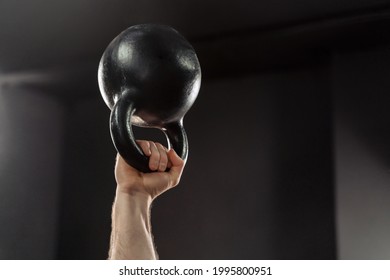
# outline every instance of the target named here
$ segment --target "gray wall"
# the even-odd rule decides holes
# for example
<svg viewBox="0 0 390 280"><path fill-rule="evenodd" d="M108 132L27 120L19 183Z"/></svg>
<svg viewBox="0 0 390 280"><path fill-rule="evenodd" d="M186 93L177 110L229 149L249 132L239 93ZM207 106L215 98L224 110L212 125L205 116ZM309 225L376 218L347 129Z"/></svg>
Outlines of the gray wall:
<svg viewBox="0 0 390 280"><path fill-rule="evenodd" d="M161 196L155 201L152 212L153 231L160 258L167 259L330 259L335 257L331 136L330 94L328 65L319 60L311 68L300 69L204 82L199 98L184 120L190 143L190 155L180 187ZM109 136L108 125L109 112L96 90L94 97L79 99L67 105L66 145L61 216L61 225L58 257L67 259L106 258L109 239L111 206L115 188L113 169L115 152ZM137 130L138 138L150 138L148 130Z"/></svg>
<svg viewBox="0 0 390 280"><path fill-rule="evenodd" d="M333 91L335 114L335 155L337 222L338 258L343 259L390 259L390 145L390 112L388 108L390 103L390 81L389 77L390 59L390 52L387 46L370 49L346 53L342 52L335 54L333 66Z"/></svg>
<svg viewBox="0 0 390 280"><path fill-rule="evenodd" d="M390 140L388 103L390 53L386 46L321 54L309 64L260 73L204 81L199 98L184 120L190 143L190 157L180 186L157 199L152 210L153 230L158 251L162 259L364 259L389 258L389 188ZM52 92L2 85L0 96L0 259L106 259L109 243L111 207L115 190L113 171L115 152L110 139L108 127L109 112L94 85L84 86L89 93L73 91L69 98L57 99ZM161 139L161 134L140 129L136 131L137 138Z"/></svg>
<svg viewBox="0 0 390 280"><path fill-rule="evenodd" d="M63 106L57 99L38 92L3 86L0 90L0 239L0 259L51 259L56 257L57 247L59 197L61 177L63 138Z"/></svg>
<svg viewBox="0 0 390 280"><path fill-rule="evenodd" d="M180 187L160 197L153 206L153 221L156 245L162 258L270 258L274 259L315 258L366 259L389 258L389 173L390 153L388 147L390 136L388 129L389 80L387 75L390 56L387 46L356 50L334 51L332 55L324 55L310 66L281 71L204 82L199 98L185 120L190 142L190 158ZM65 206L62 211L67 214L66 203L72 208L75 200L83 201L87 198L90 178L94 178L90 188L99 186L95 203L81 215L77 208L70 211L74 214L61 222L65 233L72 231L72 235L64 234L61 243L60 258L105 258L108 244L110 210L113 194L112 159L114 155L107 129L108 112L98 95L72 105L78 117L84 114L84 103L92 104L94 115L80 122L73 117L70 133L68 120L68 156L73 154L64 187L75 198L63 197ZM86 159L94 166L88 174L82 167ZM92 222L88 220L93 210L98 218ZM72 188L86 193L80 197L73 193ZM141 129L138 137L150 137ZM100 234L90 236L100 226ZM88 159L89 155L97 153L98 157ZM96 177L96 169L102 171Z"/></svg>
<svg viewBox="0 0 390 280"><path fill-rule="evenodd" d="M61 205L60 214L60 227L58 249L56 258L67 259L105 259L108 255L111 209L115 191L114 166L116 153L111 141L108 124L110 110L106 107L97 90L93 98L75 98L66 104L66 116L65 130L66 138L64 146Z"/></svg>
<svg viewBox="0 0 390 280"><path fill-rule="evenodd" d="M335 257L333 197L333 183L331 159L331 121L328 71L326 64L319 63L311 68L254 75L228 80L224 79L204 84L199 99L184 121L190 138L190 159L180 187L160 198L153 209L155 238L161 258L212 259L330 259Z"/></svg>

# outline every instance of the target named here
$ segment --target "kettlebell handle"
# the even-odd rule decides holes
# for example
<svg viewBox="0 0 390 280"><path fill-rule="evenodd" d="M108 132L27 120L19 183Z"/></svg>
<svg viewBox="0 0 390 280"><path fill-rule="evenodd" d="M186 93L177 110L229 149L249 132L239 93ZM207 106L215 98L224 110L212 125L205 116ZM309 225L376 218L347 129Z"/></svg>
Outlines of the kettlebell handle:
<svg viewBox="0 0 390 280"><path fill-rule="evenodd" d="M149 167L149 159L143 152L136 142L132 130L131 118L137 109L134 105L130 98L126 98L126 93L124 93L114 106L111 112L110 119L110 130L113 143L117 151L128 164L140 171L145 173L152 172ZM166 124L161 129L167 137L168 146L173 148L178 155L185 161L187 160L188 152L188 140L181 120L180 122Z"/></svg>

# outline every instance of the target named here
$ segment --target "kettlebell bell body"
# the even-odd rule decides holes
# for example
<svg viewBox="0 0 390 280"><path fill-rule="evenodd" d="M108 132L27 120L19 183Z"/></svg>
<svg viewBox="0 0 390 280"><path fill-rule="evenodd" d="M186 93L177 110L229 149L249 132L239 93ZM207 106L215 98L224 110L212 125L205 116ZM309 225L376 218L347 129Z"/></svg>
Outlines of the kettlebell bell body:
<svg viewBox="0 0 390 280"><path fill-rule="evenodd" d="M183 125L184 116L196 99L201 85L201 71L199 61L193 48L186 39L175 30L167 26L152 24L133 25L120 34L109 44L100 61L98 72L99 87L104 101L111 110L110 123L111 136L115 147L128 164L143 172L150 172L148 165L148 159L136 143L132 130L132 125L157 128L161 129L167 137L168 143L182 159L186 160L188 155L188 141Z"/></svg>

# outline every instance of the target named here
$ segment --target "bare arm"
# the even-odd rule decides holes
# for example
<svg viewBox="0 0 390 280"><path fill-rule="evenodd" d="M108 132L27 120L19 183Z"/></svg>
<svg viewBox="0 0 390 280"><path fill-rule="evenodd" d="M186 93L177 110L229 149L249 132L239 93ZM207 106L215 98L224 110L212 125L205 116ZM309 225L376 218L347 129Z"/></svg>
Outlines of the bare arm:
<svg viewBox="0 0 390 280"><path fill-rule="evenodd" d="M116 197L113 205L111 242L110 246L109 259L157 259L158 256L154 248L150 222L150 207L153 200L162 193L178 184L185 165L184 161L172 150L168 150L160 144L148 141L138 141L143 151L149 158L149 166L151 170L156 171L151 173L143 173L129 166L118 154L115 170L115 176L117 183ZM170 168L168 172L166 168Z"/></svg>

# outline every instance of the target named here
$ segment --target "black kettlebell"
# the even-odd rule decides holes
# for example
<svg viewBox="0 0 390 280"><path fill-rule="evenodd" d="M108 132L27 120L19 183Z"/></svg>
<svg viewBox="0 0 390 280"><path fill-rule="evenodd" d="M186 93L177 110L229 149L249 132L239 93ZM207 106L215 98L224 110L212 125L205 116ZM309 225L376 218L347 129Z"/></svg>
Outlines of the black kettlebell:
<svg viewBox="0 0 390 280"><path fill-rule="evenodd" d="M201 72L200 65L194 50L187 40L171 27L153 24L143 24L132 26L121 33L109 44L102 57L99 65L98 74L99 87L104 101L111 110L110 123L111 136L116 149L129 165L143 172L150 172L148 165L148 159L136 143L132 130L132 125L146 127L159 128L164 132L170 145L182 159L186 160L188 155L188 141L183 125L183 118L194 102L198 94L201 82Z"/></svg>

